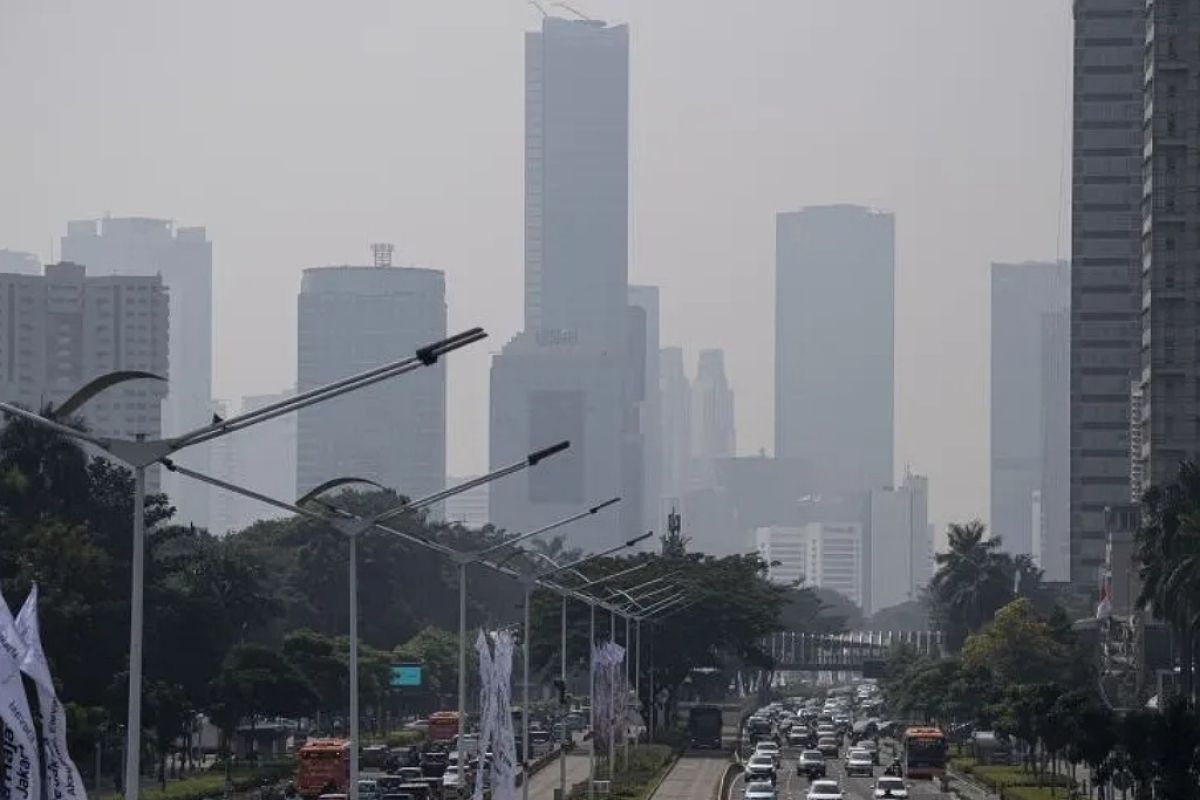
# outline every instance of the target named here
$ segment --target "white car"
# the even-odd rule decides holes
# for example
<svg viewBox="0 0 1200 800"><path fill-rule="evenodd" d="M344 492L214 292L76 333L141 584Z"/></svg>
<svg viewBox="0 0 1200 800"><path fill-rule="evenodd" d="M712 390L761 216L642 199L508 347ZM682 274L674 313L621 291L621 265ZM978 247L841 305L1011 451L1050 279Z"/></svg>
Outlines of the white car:
<svg viewBox="0 0 1200 800"><path fill-rule="evenodd" d="M459 772L459 768L456 766L448 766L442 777L442 784L443 788L452 788L458 786Z"/></svg>
<svg viewBox="0 0 1200 800"><path fill-rule="evenodd" d="M755 755L767 755L771 757L777 766L779 765L781 754L778 744L773 741L765 740L757 743L755 747Z"/></svg>
<svg viewBox="0 0 1200 800"><path fill-rule="evenodd" d="M873 774L874 763L869 751L861 748L852 748L849 752L846 763L845 770L847 776L858 775L864 775L870 778Z"/></svg>
<svg viewBox="0 0 1200 800"><path fill-rule="evenodd" d="M833 780L817 780L812 783L806 796L806 800L844 800L844 796L840 789L839 784Z"/></svg>
<svg viewBox="0 0 1200 800"><path fill-rule="evenodd" d="M774 759L770 756L765 754L754 754L746 763L744 774L747 783L758 781L769 781L773 783L776 778L776 767Z"/></svg>
<svg viewBox="0 0 1200 800"><path fill-rule="evenodd" d="M874 798L894 798L897 800L906 800L909 796L908 787L904 780L898 777L886 776L882 776L877 781L874 788Z"/></svg>
<svg viewBox="0 0 1200 800"><path fill-rule="evenodd" d="M756 781L746 785L744 796L744 800L776 800L777 796L774 786L767 782L760 782Z"/></svg>

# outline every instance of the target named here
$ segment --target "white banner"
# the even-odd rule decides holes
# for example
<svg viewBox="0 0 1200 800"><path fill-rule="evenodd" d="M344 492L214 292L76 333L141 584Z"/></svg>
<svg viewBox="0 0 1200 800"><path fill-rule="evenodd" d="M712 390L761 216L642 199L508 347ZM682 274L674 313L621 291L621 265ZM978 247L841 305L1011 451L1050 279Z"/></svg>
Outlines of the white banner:
<svg viewBox="0 0 1200 800"><path fill-rule="evenodd" d="M35 583L15 621L16 631L26 648L20 669L33 680L37 687L39 706L41 712L44 747L43 779L46 785L45 800L86 800L86 791L78 771L70 758L67 747L65 710L56 694L41 642L37 613L37 587Z"/></svg>
<svg viewBox="0 0 1200 800"><path fill-rule="evenodd" d="M16 630L13 617L6 602L0 594L0 720L3 724L4 779L0 786L0 799L5 800L41 800L41 777L38 762L37 740L21 674L20 665L25 653L25 648Z"/></svg>

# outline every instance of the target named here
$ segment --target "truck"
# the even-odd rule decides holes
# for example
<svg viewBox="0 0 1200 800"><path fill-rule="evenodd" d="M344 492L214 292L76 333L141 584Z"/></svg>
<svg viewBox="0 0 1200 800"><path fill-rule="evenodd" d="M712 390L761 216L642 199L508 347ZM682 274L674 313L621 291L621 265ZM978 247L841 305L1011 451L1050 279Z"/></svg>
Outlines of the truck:
<svg viewBox="0 0 1200 800"><path fill-rule="evenodd" d="M428 722L427 735L430 742L448 742L453 740L458 736L459 712L455 711L439 711L429 715Z"/></svg>
<svg viewBox="0 0 1200 800"><path fill-rule="evenodd" d="M689 710L688 725L689 738L691 747L701 748L722 749L722 728L723 720L722 711L719 707L710 705L696 705Z"/></svg>
<svg viewBox="0 0 1200 800"><path fill-rule="evenodd" d="M346 793L349 780L350 742L345 739L327 738L309 739L298 751L297 772L295 781L297 793L307 800L311 800L323 794L334 793Z"/></svg>

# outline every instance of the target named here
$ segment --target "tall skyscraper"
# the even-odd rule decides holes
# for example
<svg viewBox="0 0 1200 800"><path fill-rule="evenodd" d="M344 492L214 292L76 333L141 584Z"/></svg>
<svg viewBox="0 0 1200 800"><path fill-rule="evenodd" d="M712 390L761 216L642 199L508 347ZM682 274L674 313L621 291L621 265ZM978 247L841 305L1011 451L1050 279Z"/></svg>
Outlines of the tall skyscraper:
<svg viewBox="0 0 1200 800"><path fill-rule="evenodd" d="M645 332L643 350L644 372L640 388L642 398L635 403L642 448L641 455L641 468L643 476L643 528L657 530L662 528L666 517L659 513L662 493L663 456L661 427L662 415L659 374L660 332L659 328L660 308L660 294L658 286L629 286L629 303L632 308L639 309L644 317ZM639 359L631 359L635 365Z"/></svg>
<svg viewBox="0 0 1200 800"><path fill-rule="evenodd" d="M1094 593L1105 556L1105 508L1129 503L1130 491L1128 424L1131 382L1139 378L1141 277L1142 98L1145 0L1075 0L1071 303L1070 578L1078 586Z"/></svg>
<svg viewBox="0 0 1200 800"><path fill-rule="evenodd" d="M820 464L812 490L825 494L868 491L893 484L894 342L894 219L890 213L849 205L812 207L776 215L775 456Z"/></svg>
<svg viewBox="0 0 1200 800"><path fill-rule="evenodd" d="M690 474L692 488L713 488L716 483L716 460L735 456L734 396L725 373L723 350L707 349L699 352L696 377L691 389L692 462Z"/></svg>
<svg viewBox="0 0 1200 800"><path fill-rule="evenodd" d="M118 370L142 370L169 378L168 351L169 310L167 293L160 277L89 276L82 265L66 262L46 266L45 275L0 274L0 308L7 310L0 317L0 398L37 411L48 402L58 406L91 379ZM96 435L130 438L140 435L157 438L162 432L162 408L168 387L157 381L139 380L117 384L91 399L78 413ZM147 475L151 492L158 489L158 470L151 470Z"/></svg>
<svg viewBox="0 0 1200 800"><path fill-rule="evenodd" d="M1137 455L1141 477L1149 486L1164 487L1175 479L1181 460L1195 459L1200 452L1200 281L1196 270L1200 255L1200 208L1195 191L1199 169L1200 125L1196 101L1200 88L1200 17L1193 3L1145 2L1144 140L1142 173L1141 368L1140 378L1141 448Z"/></svg>
<svg viewBox="0 0 1200 800"><path fill-rule="evenodd" d="M866 543L867 555L863 558L867 568L863 583L864 612L871 613L919 598L920 592L926 587L933 573L933 552L928 519L928 477L906 473L903 484L898 488L872 490L870 497L870 522Z"/></svg>
<svg viewBox="0 0 1200 800"><path fill-rule="evenodd" d="M239 485L275 498L289 499L295 496L296 482L297 422L296 414L286 414L213 441L212 461L215 473ZM279 518L287 514L252 498L215 489L212 494L211 527L214 533L221 534L242 529L259 520ZM293 389L275 394L243 396L236 413L248 413L294 396ZM219 407L216 413L226 416ZM235 413L231 406L227 413Z"/></svg>
<svg viewBox="0 0 1200 800"><path fill-rule="evenodd" d="M434 365L298 411L296 489L298 495L329 479L344 476L369 478L411 499L444 489L446 476L446 379L444 363ZM446 337L446 309L444 273L431 269L384 266L337 266L305 269L298 301L298 389L299 393L411 354L419 346Z"/></svg>
<svg viewBox="0 0 1200 800"><path fill-rule="evenodd" d="M1042 320L1045 314L1066 312L1070 303L1070 280L1067 262L1028 262L1012 264L995 263L991 267L990 454L991 533L1001 538L1003 550L1013 554L1032 554L1032 495L1041 490L1046 416L1043 400L1043 367L1046 362ZM1062 418L1056 415L1052 421L1063 422Z"/></svg>
<svg viewBox="0 0 1200 800"><path fill-rule="evenodd" d="M645 396L650 317L640 303L630 304L628 285L628 112L629 66L628 28L595 21L545 17L541 31L526 33L525 328L493 360L491 381L490 461L494 469L555 441L569 438L572 448L541 468L492 485L489 500L492 521L499 527L514 531L535 528L612 496L622 496L618 523L596 516L573 526L569 535L585 549L599 549L641 531L644 523L643 417L637 411Z"/></svg>
<svg viewBox="0 0 1200 800"><path fill-rule="evenodd" d="M489 523L489 484L486 483L446 499L445 507L445 518L447 522L460 524L470 528L481 528ZM470 476L461 478L451 478L448 482L451 486L466 482L478 476Z"/></svg>
<svg viewBox="0 0 1200 800"><path fill-rule="evenodd" d="M691 386L685 370L683 351L678 347L667 347L660 350L660 390L662 409L662 420L661 424L663 460L662 485L663 507L659 509L661 517L673 508L682 509L682 499L688 487L688 474L691 456Z"/></svg>
<svg viewBox="0 0 1200 800"><path fill-rule="evenodd" d="M171 378L162 414L163 435L174 435L210 423L212 411L212 248L203 227L177 227L169 220L142 218L105 218L98 220L69 221L66 234L61 241L62 259L84 265L91 276L161 276L169 298L169 361ZM167 472L163 477L163 487L178 510L176 521L207 527L210 499L208 486ZM183 450L174 457L177 462L205 473L209 471L210 445L201 445Z"/></svg>

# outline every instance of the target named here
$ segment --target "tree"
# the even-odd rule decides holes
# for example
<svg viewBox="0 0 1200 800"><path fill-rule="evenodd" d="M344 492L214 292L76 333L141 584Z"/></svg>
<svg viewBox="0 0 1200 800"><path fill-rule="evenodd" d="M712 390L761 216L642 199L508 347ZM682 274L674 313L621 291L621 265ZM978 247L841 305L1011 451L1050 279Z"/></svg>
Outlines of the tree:
<svg viewBox="0 0 1200 800"><path fill-rule="evenodd" d="M1021 598L1013 601L999 610L990 624L968 638L961 651L963 665L968 669L984 669L991 673L1001 686L1060 681L1068 675L1072 663L1070 650L1055 635L1055 630L1037 615L1029 599Z"/></svg>
<svg viewBox="0 0 1200 800"><path fill-rule="evenodd" d="M938 568L930 583L930 596L934 613L947 632L947 640L952 649L958 649L969 634L983 626L997 609L1012 598L1012 566L1006 556L999 552L1000 541L997 537L985 538L986 528L980 521L973 521L965 524L950 524L948 533L949 550L936 556Z"/></svg>
<svg viewBox="0 0 1200 800"><path fill-rule="evenodd" d="M407 641L395 648L394 654L398 661L408 661L422 666L426 690L435 694L448 691L456 686L458 667L458 635L428 625Z"/></svg>
<svg viewBox="0 0 1200 800"><path fill-rule="evenodd" d="M1200 618L1200 555L1200 486L1200 468L1194 462L1185 461L1180 464L1175 481L1165 486L1152 486L1143 495L1141 506L1141 524L1134 539L1142 586L1139 602L1150 605L1153 612L1170 623L1179 638L1182 694L1190 703L1194 696L1194 670L1197 624Z"/></svg>
<svg viewBox="0 0 1200 800"><path fill-rule="evenodd" d="M231 649L212 685L215 704L219 711L218 718L227 741L231 740L238 721L244 718L250 720L252 731L258 717L272 715L302 715L316 710L318 699L315 689L281 652L256 644L238 644Z"/></svg>

